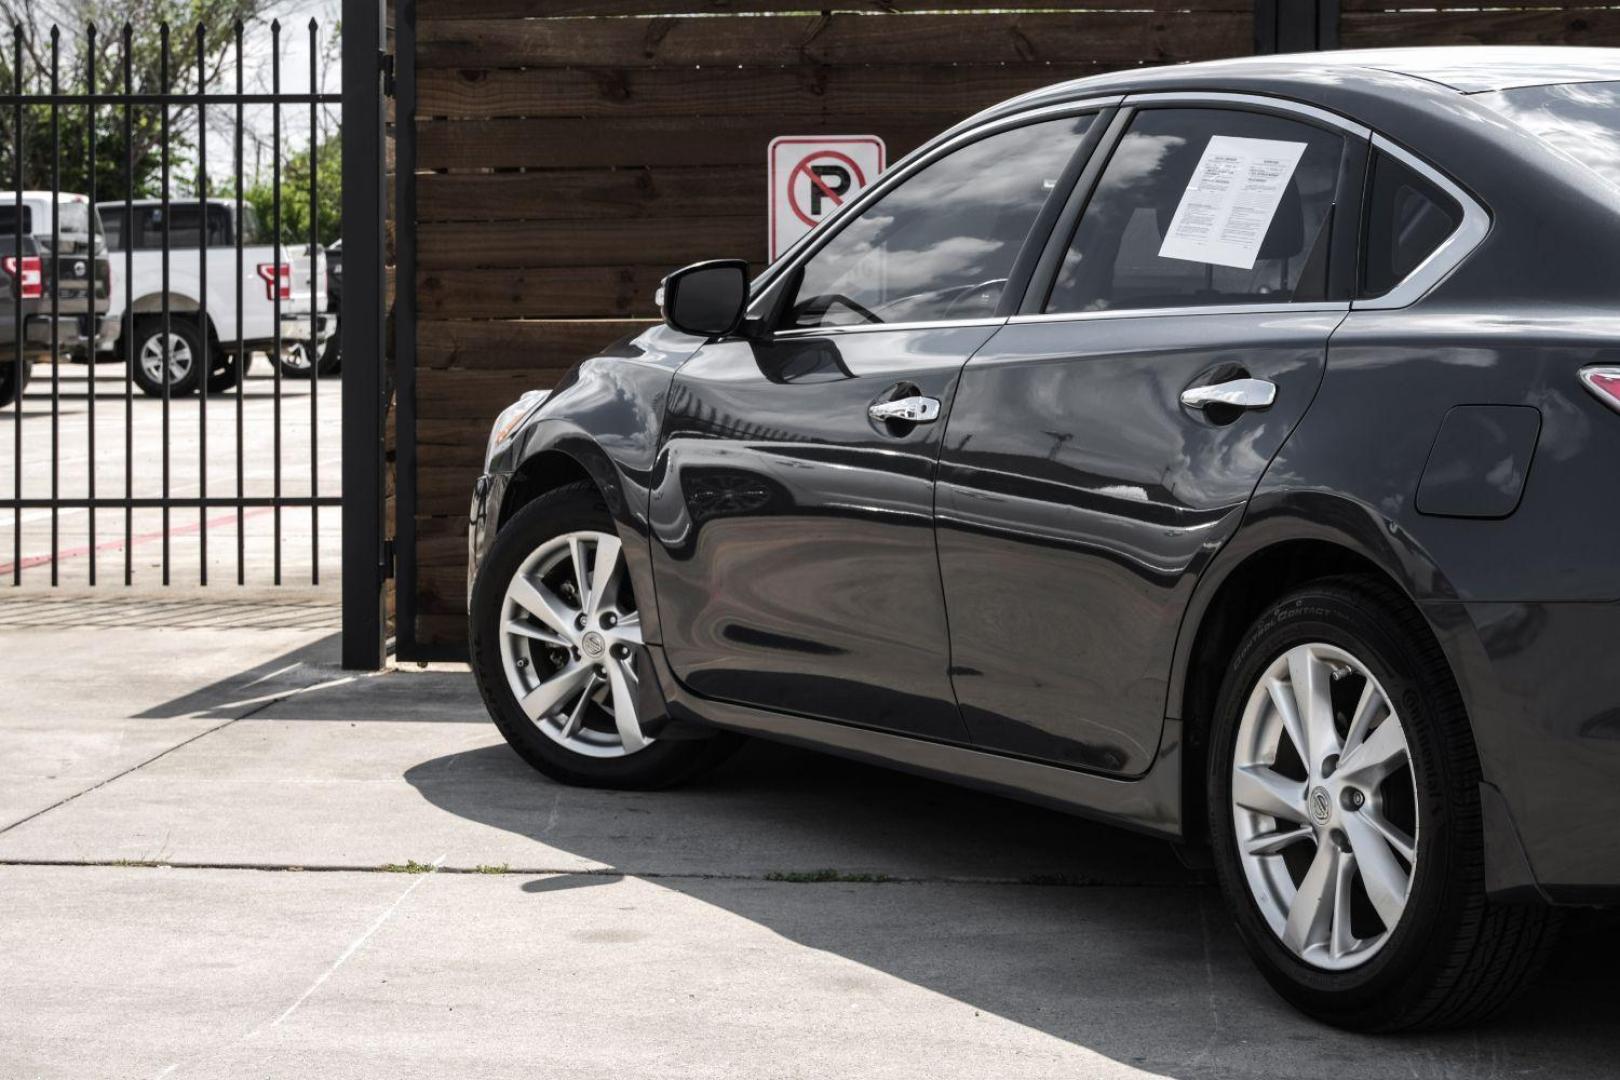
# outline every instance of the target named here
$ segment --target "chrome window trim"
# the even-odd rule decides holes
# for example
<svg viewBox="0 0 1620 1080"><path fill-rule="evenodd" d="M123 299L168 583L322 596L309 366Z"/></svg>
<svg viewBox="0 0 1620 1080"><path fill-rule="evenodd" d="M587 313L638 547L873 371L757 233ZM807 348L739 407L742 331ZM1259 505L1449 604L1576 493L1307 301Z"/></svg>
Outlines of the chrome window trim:
<svg viewBox="0 0 1620 1080"><path fill-rule="evenodd" d="M987 120L952 134L951 128L898 162L819 228L809 232L750 284L751 299L746 312L746 318L762 318L761 302L777 283L812 258L844 228L846 220L854 220L879 198L925 166L968 144L1002 131L1068 115L1092 113L1120 105L1124 98L1120 93L1059 103ZM908 324L937 326L941 323Z"/></svg>
<svg viewBox="0 0 1620 1080"><path fill-rule="evenodd" d="M1292 302L1284 301L1272 303L1253 303L1218 305L1189 305L1172 307L1107 309L1092 311L1015 315L1009 320L1009 324L1028 324L1158 317L1177 317L1201 315L1263 314L1274 313L1346 313L1352 308L1348 301L1326 301Z"/></svg>
<svg viewBox="0 0 1620 1080"><path fill-rule="evenodd" d="M807 337L888 331L908 331L1000 326L1009 320L1004 316L972 319L883 323L869 323L789 328L776 331L772 336L776 339Z"/></svg>
<svg viewBox="0 0 1620 1080"><path fill-rule="evenodd" d="M1397 159L1434 184L1456 201L1462 209L1463 219L1456 229L1403 279L1381 297L1352 300L1352 310L1388 310L1404 308L1419 300L1443 280L1481 244L1490 231L1490 215L1479 203L1448 177L1423 160L1382 135L1373 134L1372 147Z"/></svg>
<svg viewBox="0 0 1620 1080"><path fill-rule="evenodd" d="M1181 105L1238 106L1252 109L1258 107L1301 116L1365 140L1373 135L1370 128L1343 116L1312 105L1267 95L1209 91L1168 91L1130 94L1125 98L1124 105L1134 107Z"/></svg>

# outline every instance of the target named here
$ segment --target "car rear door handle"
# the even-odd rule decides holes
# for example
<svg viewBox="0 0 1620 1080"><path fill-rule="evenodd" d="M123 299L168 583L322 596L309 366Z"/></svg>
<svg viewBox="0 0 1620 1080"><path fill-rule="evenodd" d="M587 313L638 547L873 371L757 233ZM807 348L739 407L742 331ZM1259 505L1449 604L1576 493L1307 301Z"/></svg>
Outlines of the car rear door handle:
<svg viewBox="0 0 1620 1080"><path fill-rule="evenodd" d="M931 423L938 419L941 411L941 403L937 398L915 395L891 401L874 403L869 408L869 415L873 421L880 422Z"/></svg>
<svg viewBox="0 0 1620 1080"><path fill-rule="evenodd" d="M1251 378L1240 378L1216 384L1185 389L1179 397L1185 407L1201 409L1213 405L1221 405L1241 409L1263 409L1273 405L1276 395L1276 386L1267 380Z"/></svg>

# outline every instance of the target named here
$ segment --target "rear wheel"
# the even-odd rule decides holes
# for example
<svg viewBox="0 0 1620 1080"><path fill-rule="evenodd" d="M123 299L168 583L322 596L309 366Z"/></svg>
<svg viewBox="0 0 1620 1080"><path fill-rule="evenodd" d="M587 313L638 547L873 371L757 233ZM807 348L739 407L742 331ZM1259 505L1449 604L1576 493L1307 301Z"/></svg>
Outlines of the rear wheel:
<svg viewBox="0 0 1620 1080"><path fill-rule="evenodd" d="M318 357L312 364L313 344L301 341L288 345L279 361L283 376L295 378L309 378L313 369L318 377L324 377L338 368L338 354L336 348L328 348L320 352Z"/></svg>
<svg viewBox="0 0 1620 1080"><path fill-rule="evenodd" d="M162 319L149 317L139 319L134 323L133 380L148 396L161 397L164 392L164 363L168 364L168 392L171 398L186 396L195 392L200 382L201 364L204 349L202 335L196 324L188 318L171 316L166 338Z"/></svg>
<svg viewBox="0 0 1620 1080"><path fill-rule="evenodd" d="M515 750L537 770L564 783L617 788L656 788L687 780L722 760L737 743L733 735L681 740L659 739L643 731L636 660L642 649L640 609L611 516L593 486L578 482L542 496L523 508L499 533L476 582L471 603L470 642L474 672L492 719Z"/></svg>
<svg viewBox="0 0 1620 1080"><path fill-rule="evenodd" d="M1476 1021L1505 1005L1539 966L1552 940L1556 916L1545 908L1496 906L1485 898L1478 765L1466 716L1447 664L1416 611L1381 581L1356 577L1326 581L1290 595L1258 620L1240 645L1222 690L1211 736L1209 810L1217 874L1241 935L1269 982L1298 1008L1331 1023L1364 1031L1446 1026Z"/></svg>

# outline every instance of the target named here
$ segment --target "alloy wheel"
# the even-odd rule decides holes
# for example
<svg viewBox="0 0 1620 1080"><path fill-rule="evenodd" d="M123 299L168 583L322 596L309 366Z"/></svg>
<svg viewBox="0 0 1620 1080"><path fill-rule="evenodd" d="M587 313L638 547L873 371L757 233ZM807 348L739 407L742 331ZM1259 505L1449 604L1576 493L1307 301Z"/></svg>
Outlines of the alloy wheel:
<svg viewBox="0 0 1620 1080"><path fill-rule="evenodd" d="M182 381L190 372L193 360L191 348L184 338L177 334L171 333L167 336L170 378L171 385ZM161 332L148 337L142 346L140 360L144 373L151 382L161 385L163 380L164 336Z"/></svg>
<svg viewBox="0 0 1620 1080"><path fill-rule="evenodd" d="M1321 970L1345 970L1369 961L1392 936L1407 905L1418 855L1419 829L1415 776L1405 732L1390 699L1366 665L1347 651L1323 642L1292 647L1271 663L1248 696L1240 722L1232 773L1232 808L1239 857L1250 893L1270 928L1295 957Z"/></svg>
<svg viewBox="0 0 1620 1080"><path fill-rule="evenodd" d="M636 753L653 742L642 730L636 705L638 682L633 661L641 643L641 626L618 537L600 531L576 531L554 537L529 554L509 581L501 608L500 649L507 682L521 710L542 733L571 751L591 757L614 758Z"/></svg>

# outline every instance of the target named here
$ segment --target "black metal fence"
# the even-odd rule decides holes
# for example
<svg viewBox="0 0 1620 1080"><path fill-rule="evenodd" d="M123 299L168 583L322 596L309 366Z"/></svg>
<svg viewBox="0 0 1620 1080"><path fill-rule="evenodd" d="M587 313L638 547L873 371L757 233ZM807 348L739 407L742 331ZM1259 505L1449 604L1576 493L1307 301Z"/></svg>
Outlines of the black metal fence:
<svg viewBox="0 0 1620 1080"><path fill-rule="evenodd" d="M250 583L250 516L271 514L269 582L284 583L283 513L309 513L309 581L321 581L321 511L343 501L322 479L321 346L337 319L326 307L319 185L324 106L341 104L341 95L321 93L322 33L313 19L308 26L308 89L283 92L283 28L272 22L258 42L238 23L213 41L202 26L181 33L158 27L154 77L151 39L127 24L109 41L91 26L70 44L56 27L36 39L28 28L12 27L9 56L0 59L0 186L0 252L0 309L10 306L10 331L0 322L0 386L0 433L10 423L10 492L0 500L0 530L10 516L10 557L0 550L0 574L15 586L44 578L61 585L64 561L83 560L82 582L94 585L109 578L97 555L121 548L119 577L126 586L137 581L136 546L162 542L157 576L164 585L193 575L172 565L174 537L196 535L195 581L209 583L209 530L234 525L236 583ZM307 111L308 237L285 236L283 156L292 119ZM250 110L269 125L269 222L260 222L248 199L243 150L261 131L248 123ZM98 432L97 407L122 413L121 463L106 452L116 430ZM230 417L235 446L210 446L209 410ZM247 60L261 60L268 40L269 90L249 91ZM197 444L194 473L175 450L193 411ZM295 407L308 422L307 446L286 446L285 429ZM308 377L308 395L288 396L285 382L298 372L300 349ZM252 357L268 353L271 375L248 385ZM63 551L63 521L71 514L83 542ZM122 368L115 390L97 375L98 360ZM25 525L49 517L48 552L40 529L27 541ZM110 538L97 532L100 513L122 522ZM64 172L83 178L88 192L64 192ZM137 514L157 516L155 533L137 532ZM46 367L50 389L27 386ZM222 139L228 140L229 167L219 165ZM182 464L192 477L177 484Z"/></svg>

